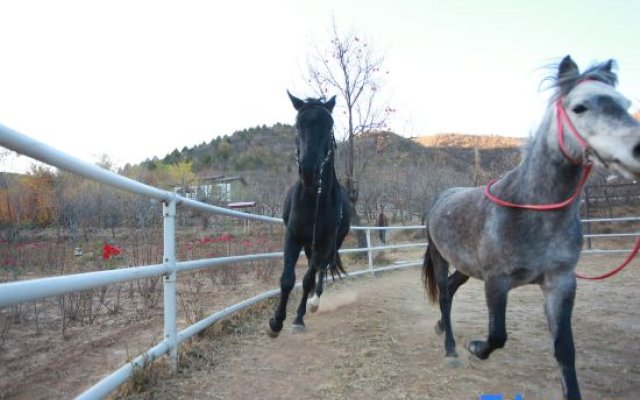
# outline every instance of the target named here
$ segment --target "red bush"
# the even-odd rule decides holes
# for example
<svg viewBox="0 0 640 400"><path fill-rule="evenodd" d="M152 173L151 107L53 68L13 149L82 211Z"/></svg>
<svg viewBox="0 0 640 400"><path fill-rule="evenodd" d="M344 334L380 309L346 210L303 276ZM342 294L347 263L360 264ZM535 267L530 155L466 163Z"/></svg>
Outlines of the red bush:
<svg viewBox="0 0 640 400"><path fill-rule="evenodd" d="M121 252L121 246L117 246L117 247L107 243L103 247L103 257L102 255L103 260L108 260L113 256L118 256Z"/></svg>

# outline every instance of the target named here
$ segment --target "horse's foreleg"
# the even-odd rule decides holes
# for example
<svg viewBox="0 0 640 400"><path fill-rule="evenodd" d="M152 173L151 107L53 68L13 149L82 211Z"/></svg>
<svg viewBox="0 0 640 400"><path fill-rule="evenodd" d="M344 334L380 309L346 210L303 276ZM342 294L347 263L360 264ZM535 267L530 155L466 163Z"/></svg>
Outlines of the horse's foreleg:
<svg viewBox="0 0 640 400"><path fill-rule="evenodd" d="M295 284L295 268L302 246L296 243L288 234L285 236L284 257L284 266L280 281L281 291L280 298L273 317L269 321L269 328L268 332L271 337L277 337L283 326L283 322L286 317L286 309L289 296Z"/></svg>
<svg viewBox="0 0 640 400"><path fill-rule="evenodd" d="M571 324L571 317L575 297L576 285L576 281L573 275L565 275L561 276L545 277L542 287L545 297L545 313L548 321L549 329L553 338L554 344L554 355L561 369L563 386L564 398L570 400L581 399L575 367L575 352Z"/></svg>
<svg viewBox="0 0 640 400"><path fill-rule="evenodd" d="M304 315L306 314L307 300L309 293L313 291L316 285L316 269L311 265L309 265L308 269L303 279L303 292L299 306L297 310L297 314L295 319L293 325L294 330L303 330L305 326L304 321Z"/></svg>
<svg viewBox="0 0 640 400"><path fill-rule="evenodd" d="M449 310L452 306L452 301L455 294L458 288L464 284L470 277L456 270L453 274L448 277L448 294L447 298ZM439 320L436 325L435 329L437 334L442 334L444 331L444 326L441 319Z"/></svg>
<svg viewBox="0 0 640 400"><path fill-rule="evenodd" d="M308 306L308 310L313 313L317 311L319 304L319 300L318 296L317 296L314 291L314 296L310 299L307 302ZM305 253L309 261L311 262L311 255L312 253L311 246L305 246ZM311 291L317 290L317 286L315 282L315 274L314 276L314 280L313 285L311 289ZM322 277L320 280L322 281Z"/></svg>
<svg viewBox="0 0 640 400"><path fill-rule="evenodd" d="M497 278L487 277L485 280L485 293L489 314L489 333L487 341L471 341L468 345L469 351L481 359L487 359L494 350L503 347L507 340L506 323L506 314L507 296L509 289L509 284L507 280L503 278Z"/></svg>

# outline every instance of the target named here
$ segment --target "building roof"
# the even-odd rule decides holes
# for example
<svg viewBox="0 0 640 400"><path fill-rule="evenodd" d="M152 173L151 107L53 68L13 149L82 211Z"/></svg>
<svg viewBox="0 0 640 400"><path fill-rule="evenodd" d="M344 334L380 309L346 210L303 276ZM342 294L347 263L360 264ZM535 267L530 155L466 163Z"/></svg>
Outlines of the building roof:
<svg viewBox="0 0 640 400"><path fill-rule="evenodd" d="M244 208L253 207L257 204L256 203L255 201L245 201L243 202L238 202L228 203L227 207L228 206L230 208Z"/></svg>

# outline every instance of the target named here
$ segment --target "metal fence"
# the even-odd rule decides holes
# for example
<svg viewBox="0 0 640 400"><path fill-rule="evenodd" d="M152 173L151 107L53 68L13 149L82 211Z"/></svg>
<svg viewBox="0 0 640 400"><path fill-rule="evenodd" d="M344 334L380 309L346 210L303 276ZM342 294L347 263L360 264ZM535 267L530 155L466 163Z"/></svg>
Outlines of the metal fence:
<svg viewBox="0 0 640 400"><path fill-rule="evenodd" d="M72 157L54 148L30 138L0 124L0 145L48 164L74 173L112 187L162 202L163 230L163 263L130 268L74 274L0 284L0 308L20 303L108 285L116 283L158 276L163 276L164 306L164 340L102 380L78 397L82 399L102 398L127 380L136 368L141 367L165 354L169 353L171 370L177 371L177 357L179 344L219 320L256 303L279 294L279 289L267 292L220 311L178 332L177 323L176 281L178 272L214 267L219 265L268 259L281 258L283 254L279 252L213 258L182 262L176 261L176 211L178 206L214 214L281 224L281 219L239 212L198 202L178 195L174 192L166 191L140 183ZM373 266L373 253L380 250L424 247L427 243L413 243L372 247L371 230L401 230L422 229L422 225L398 227L352 227L352 230L364 230L367 238L367 248L341 250L341 253L368 252L368 269L349 273L353 277L380 271L418 266L420 262L411 262L378 268Z"/></svg>
<svg viewBox="0 0 640 400"><path fill-rule="evenodd" d="M162 202L162 214L164 222L163 263L138 267L76 274L0 284L0 307L105 286L110 284L158 276L164 276L164 339L155 346L103 379L77 398L82 399L94 399L106 396L129 378L135 369L146 365L164 354L169 354L171 370L176 372L178 348L181 343L217 321L261 301L279 295L279 289L275 289L246 300L211 315L179 332L177 326L176 280L178 272L214 267L219 265L268 259L281 258L282 252L213 258L182 262L176 261L176 210L178 206L215 214L282 224L282 219L239 212L198 202L124 177L67 155L54 148L0 125L0 145L48 164L74 173L112 187ZM348 274L352 277L388 270L420 266L421 261L410 262L375 268L373 262L373 255L375 251L424 247L426 243L412 243L396 245L372 246L371 232L375 230L409 230L424 229L423 225L398 227L352 227L352 230L365 230L368 247L357 249L343 249L341 253L367 252L368 268ZM589 237L618 236L638 236L638 234L594 234ZM625 218L605 221L640 221L640 218ZM606 220L588 220L589 224ZM602 251L591 249L593 253Z"/></svg>
<svg viewBox="0 0 640 400"><path fill-rule="evenodd" d="M593 243L593 239L604 238L627 237L633 238L640 237L640 232L601 233L595 234L591 233L591 226L595 223L629 223L640 222L640 217L623 217L621 218L602 218L582 219L581 222L587 227L586 232L588 233L583 235L586 240L586 248L581 252L584 254L621 253L630 252L632 249L602 249L594 248Z"/></svg>

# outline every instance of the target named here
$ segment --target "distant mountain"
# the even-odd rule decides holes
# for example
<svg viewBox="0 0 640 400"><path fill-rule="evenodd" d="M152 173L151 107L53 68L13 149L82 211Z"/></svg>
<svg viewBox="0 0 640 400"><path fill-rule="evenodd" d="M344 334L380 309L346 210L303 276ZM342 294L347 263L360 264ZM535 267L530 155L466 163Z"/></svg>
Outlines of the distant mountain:
<svg viewBox="0 0 640 400"><path fill-rule="evenodd" d="M409 139L388 131L372 131L360 135L355 139L356 157L370 164L375 164L377 170L415 160L437 157L439 168L465 172L478 160L483 168L495 168L497 160L519 157L519 148L525 139L499 136L480 136L450 133L430 136L421 136ZM252 172L260 174L291 172L295 165L295 128L287 124L276 124L270 127L259 126L234 132L233 135L214 138L211 142L175 150L162 158L144 161L151 167L155 163L173 164L184 161L191 161L195 173L214 171L245 173ZM346 143L341 141L338 145L338 163L342 163L346 155ZM344 165L338 164L338 170Z"/></svg>
<svg viewBox="0 0 640 400"><path fill-rule="evenodd" d="M421 218L426 207L440 191L449 187L481 185L518 165L521 156L519 146L523 140L494 136L488 137L451 134L410 139L389 131L371 131L360 134L355 138L354 159L355 178L358 191L358 212L369 221L375 221L381 206L385 207L393 221L414 222ZM242 130L190 147L175 150L161 158L155 157L130 168L138 174L148 173L149 179L168 179L163 173L168 170L165 166L190 162L192 171L200 180L209 181L216 177L243 183L234 187L223 201L256 201L255 212L267 215L281 215L284 196L290 186L297 179L295 127L285 124L276 124L269 127L264 125ZM339 141L335 160L336 172L342 183L346 182L347 142Z"/></svg>
<svg viewBox="0 0 640 400"><path fill-rule="evenodd" d="M497 175L502 173L516 165L520 157L520 147L525 139L497 136L479 136L460 134L447 134L415 137L410 139L400 136L392 132L379 131L360 136L356 142L356 154L363 154L365 158L372 159L371 163L380 168L416 165L425 160L432 160L431 168L460 173L467 175L470 169L474 169L477 162L482 169Z"/></svg>
<svg viewBox="0 0 640 400"><path fill-rule="evenodd" d="M488 149L515 148L519 147L524 143L525 139L521 138L509 137L494 135L472 135L452 133L446 133L437 135L421 136L411 138L416 142L426 147L453 147L467 149L471 149L478 148L484 150Z"/></svg>

